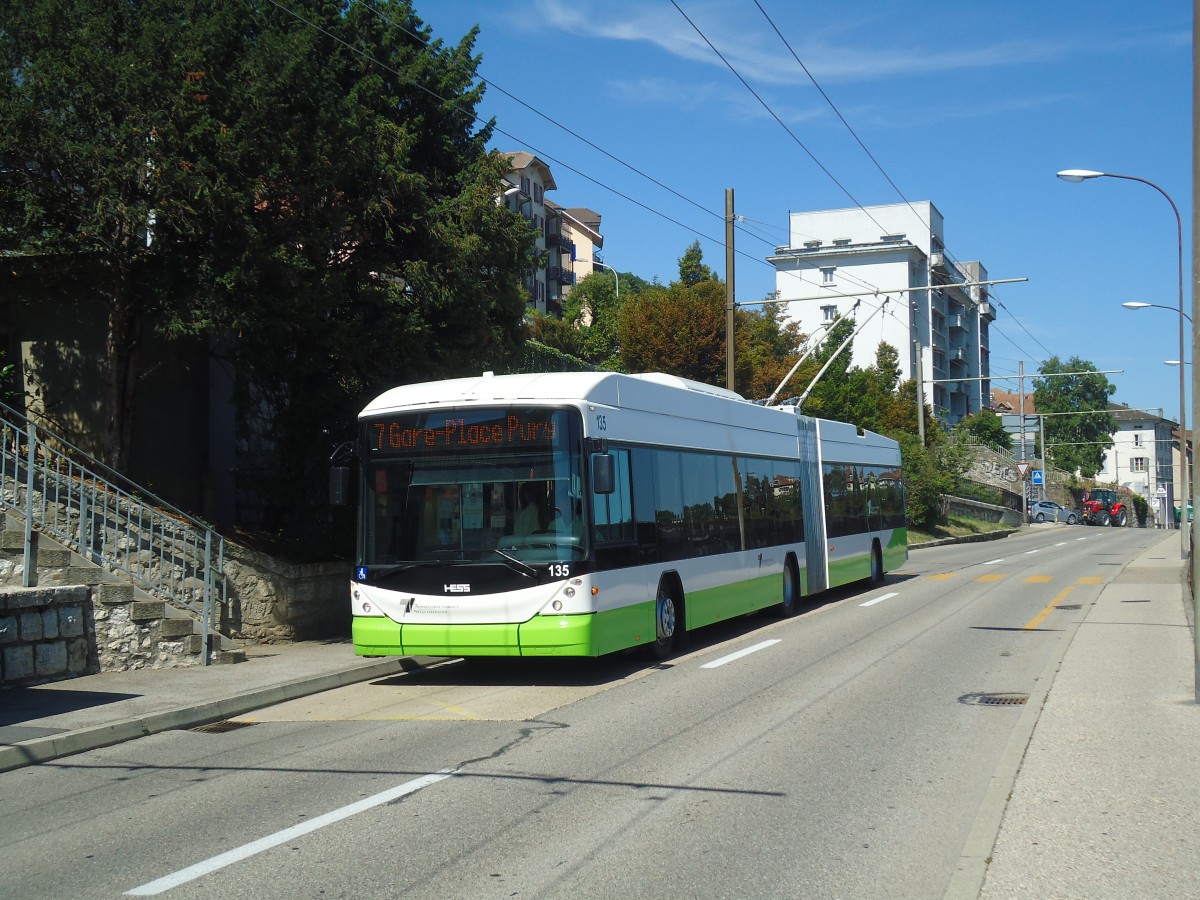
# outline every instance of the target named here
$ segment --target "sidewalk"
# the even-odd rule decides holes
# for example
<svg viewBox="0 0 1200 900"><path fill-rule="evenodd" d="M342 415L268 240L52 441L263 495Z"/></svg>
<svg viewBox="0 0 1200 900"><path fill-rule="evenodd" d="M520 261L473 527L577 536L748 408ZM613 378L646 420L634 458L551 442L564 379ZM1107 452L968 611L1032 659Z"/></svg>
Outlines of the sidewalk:
<svg viewBox="0 0 1200 900"><path fill-rule="evenodd" d="M247 661L238 664L176 669L155 669L97 674L39 686L0 692L0 772L173 729L185 729L247 713L259 708L357 682L392 675L418 664L420 659L394 658L379 659L356 657L349 639L246 647Z"/></svg>
<svg viewBox="0 0 1200 900"><path fill-rule="evenodd" d="M1074 898L1200 897L1200 867L1195 864L1195 848L1200 845L1200 780L1194 758L1200 755L1200 709L1195 702L1193 642L1178 532L1166 531L1105 586L1094 604L1081 609L1026 705L945 897L991 900L1037 897ZM249 647L245 663L199 668L110 673L0 693L0 772L167 730L193 727L350 683L384 677L421 664L422 659L368 659L355 656L348 640Z"/></svg>

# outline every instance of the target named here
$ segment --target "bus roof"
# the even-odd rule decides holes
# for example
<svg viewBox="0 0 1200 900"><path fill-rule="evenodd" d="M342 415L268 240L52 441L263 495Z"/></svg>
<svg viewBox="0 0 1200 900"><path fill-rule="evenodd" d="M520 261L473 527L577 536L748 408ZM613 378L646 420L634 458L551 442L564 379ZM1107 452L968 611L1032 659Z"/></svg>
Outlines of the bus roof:
<svg viewBox="0 0 1200 900"><path fill-rule="evenodd" d="M690 433L691 440L702 440L710 446L743 444L732 436L730 428L795 437L799 415L793 407L764 407L728 390L665 373L627 374L607 372L562 372L494 376L489 373L477 376L393 387L370 402L359 415L364 418L404 411L418 411L426 407L534 403L606 406L652 416L653 425L640 418L647 440L650 428L681 441L685 436L671 429L670 420L687 419L706 424L705 431ZM868 448L895 454L895 441L846 423L817 419L821 442L828 458L857 458Z"/></svg>
<svg viewBox="0 0 1200 900"><path fill-rule="evenodd" d="M753 405L735 392L664 373L652 373L631 375L611 372L560 372L506 375L496 376L488 373L478 376L398 386L383 393L368 404L360 415L364 417L400 409L453 403L541 401L558 402L592 402L619 406L622 385L630 387L647 382Z"/></svg>

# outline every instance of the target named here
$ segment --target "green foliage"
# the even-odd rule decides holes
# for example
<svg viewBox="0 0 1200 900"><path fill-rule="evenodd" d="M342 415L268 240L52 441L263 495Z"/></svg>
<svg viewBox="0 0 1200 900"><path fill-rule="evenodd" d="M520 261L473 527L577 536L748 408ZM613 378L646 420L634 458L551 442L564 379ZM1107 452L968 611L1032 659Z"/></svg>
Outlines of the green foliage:
<svg viewBox="0 0 1200 900"><path fill-rule="evenodd" d="M1009 452L1012 448L1011 436L1005 431L1001 418L989 410L983 410L978 413L966 417L958 422L956 430L964 433L968 438L976 443L1001 451Z"/></svg>
<svg viewBox="0 0 1200 900"><path fill-rule="evenodd" d="M1050 456L1056 468L1066 471L1078 470L1084 478L1092 478L1104 463L1106 449L1112 446L1111 434L1116 430L1117 424L1113 416L1107 412L1109 399L1116 389L1104 375L1095 372L1095 364L1074 356L1064 363L1055 355L1044 362L1038 371L1043 374L1088 372L1082 375L1061 375L1036 379L1034 383L1034 404L1040 414L1059 413L1045 417L1045 434Z"/></svg>
<svg viewBox="0 0 1200 900"><path fill-rule="evenodd" d="M1130 496L1134 509L1137 522L1140 527L1145 526L1149 510L1149 502L1140 494L1131 492Z"/></svg>
<svg viewBox="0 0 1200 900"><path fill-rule="evenodd" d="M473 112L482 98L472 33L453 46L434 39L407 0L295 1L296 16L265 0L216 5L198 0L144 0L136 4L69 0L6 2L0 44L0 251L53 256L58 277L83 299L103 304L108 314L110 461L118 466L125 455L135 403L138 346L153 327L169 338L202 339L233 363L247 433L261 437L245 467L249 489L266 500L269 520L281 520L321 483L329 432L346 433L366 398L390 385L514 365L519 360L526 303L520 275L532 267L535 236L521 218L495 203L496 187L510 162L486 149L491 127L477 128Z"/></svg>
<svg viewBox="0 0 1200 900"><path fill-rule="evenodd" d="M588 371L592 369L584 360L532 339L524 343L521 364L513 370L525 373L556 372L571 372Z"/></svg>

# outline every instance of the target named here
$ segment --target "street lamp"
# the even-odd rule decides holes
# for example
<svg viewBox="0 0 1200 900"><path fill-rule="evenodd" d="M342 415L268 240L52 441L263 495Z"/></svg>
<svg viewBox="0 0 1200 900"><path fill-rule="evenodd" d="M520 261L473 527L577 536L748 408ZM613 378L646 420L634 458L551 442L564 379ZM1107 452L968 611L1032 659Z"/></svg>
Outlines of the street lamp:
<svg viewBox="0 0 1200 900"><path fill-rule="evenodd" d="M617 270L598 260L593 259L592 264L597 267L603 268L613 272L616 281L615 286L615 297L619 302L619 277Z"/></svg>
<svg viewBox="0 0 1200 900"><path fill-rule="evenodd" d="M1145 308L1155 308L1167 310L1172 312L1176 312L1176 308L1140 301L1128 301L1121 304L1128 309L1135 310ZM1191 317L1185 313L1183 313L1184 318L1191 322Z"/></svg>
<svg viewBox="0 0 1200 900"><path fill-rule="evenodd" d="M1182 222L1177 206L1168 193L1156 184L1140 177L1082 169L1069 169L1057 172L1057 177L1068 182L1077 183L1096 178L1106 177L1139 182L1152 188L1161 194L1170 205L1177 222L1179 345L1179 359L1185 359L1185 320L1191 321L1184 310ZM1181 453L1181 463L1180 472L1183 491L1180 499L1181 507L1181 553L1184 558L1188 558L1190 529L1186 524L1186 503L1191 501L1191 489L1188 474L1188 433L1186 425L1186 375L1184 366L1180 366L1179 388ZM1200 625L1196 628L1197 700L1200 701ZM1195 595L1196 611L1200 614L1200 590ZM1132 309L1143 308L1139 305L1123 304Z"/></svg>

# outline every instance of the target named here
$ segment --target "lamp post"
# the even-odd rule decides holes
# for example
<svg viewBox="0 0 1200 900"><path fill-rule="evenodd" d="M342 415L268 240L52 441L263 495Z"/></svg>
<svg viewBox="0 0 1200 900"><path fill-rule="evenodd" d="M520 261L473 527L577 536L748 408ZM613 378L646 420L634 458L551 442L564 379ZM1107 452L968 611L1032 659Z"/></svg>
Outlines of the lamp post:
<svg viewBox="0 0 1200 900"><path fill-rule="evenodd" d="M1057 172L1057 177L1068 182L1077 183L1096 178L1106 177L1139 182L1152 188L1162 195L1170 205L1176 219L1177 227L1179 343L1179 359L1185 359L1185 319L1190 320L1184 310L1182 221L1177 206L1168 193L1156 184L1140 177L1082 169L1070 169ZM1191 491L1188 473L1188 433L1186 423L1186 380L1185 367L1180 366L1179 389L1181 453L1181 481L1182 485L1181 504L1181 556L1188 558L1190 529L1186 522L1186 503L1191 500ZM1200 625L1197 626L1197 660L1200 661ZM1200 590L1197 594L1197 605L1200 612ZM1196 675L1200 686L1200 669Z"/></svg>

